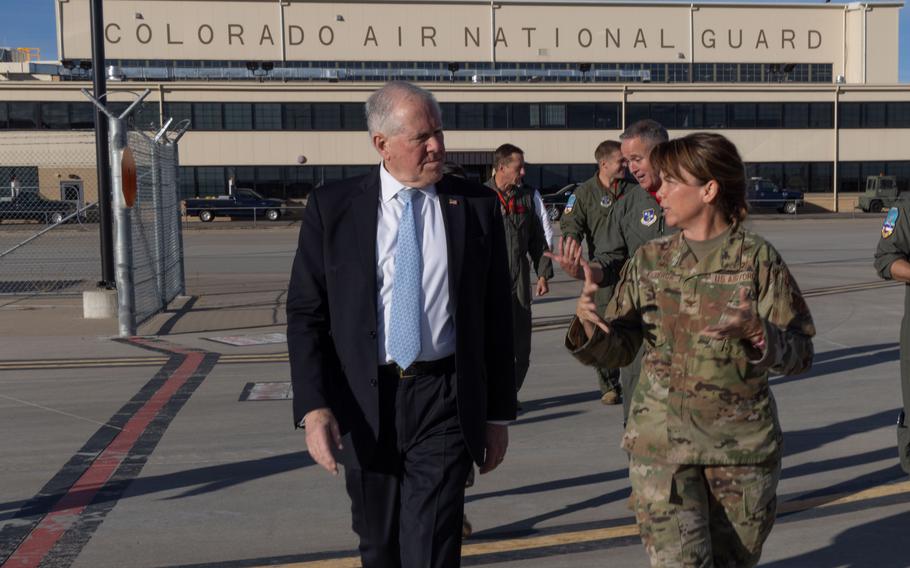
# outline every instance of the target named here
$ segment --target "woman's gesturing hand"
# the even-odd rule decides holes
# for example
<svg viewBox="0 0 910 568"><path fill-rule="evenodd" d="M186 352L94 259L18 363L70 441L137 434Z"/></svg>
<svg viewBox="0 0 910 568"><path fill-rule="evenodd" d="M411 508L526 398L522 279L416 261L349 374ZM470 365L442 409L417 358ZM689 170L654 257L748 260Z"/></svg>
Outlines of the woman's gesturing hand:
<svg viewBox="0 0 910 568"><path fill-rule="evenodd" d="M576 315L583 325L587 337L590 338L598 327L605 333L610 334L610 328L598 312L595 300L595 295L599 288L595 282L592 273L591 268L588 262L584 260L579 260L580 264L582 268L584 276L584 284L581 295L577 302L576 311Z"/></svg>

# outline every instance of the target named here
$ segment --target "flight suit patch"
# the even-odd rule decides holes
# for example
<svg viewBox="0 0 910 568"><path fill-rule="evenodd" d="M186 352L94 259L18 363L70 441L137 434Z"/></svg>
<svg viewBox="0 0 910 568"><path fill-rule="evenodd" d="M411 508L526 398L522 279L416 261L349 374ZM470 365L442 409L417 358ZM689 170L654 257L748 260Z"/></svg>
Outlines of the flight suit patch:
<svg viewBox="0 0 910 568"><path fill-rule="evenodd" d="M564 210L564 214L567 214L571 213L574 207L576 201L576 197L574 194L569 197Z"/></svg>
<svg viewBox="0 0 910 568"><path fill-rule="evenodd" d="M654 208L650 208L643 211L640 221L642 225L650 227L657 221L657 217L656 213Z"/></svg>
<svg viewBox="0 0 910 568"><path fill-rule="evenodd" d="M601 200L600 202L600 206L605 208L611 206L613 202L611 197L608 195L604 195Z"/></svg>
<svg viewBox="0 0 910 568"><path fill-rule="evenodd" d="M899 216L899 209L896 207L892 207L889 211L883 223L881 231L882 238L889 238L893 234L895 226Z"/></svg>

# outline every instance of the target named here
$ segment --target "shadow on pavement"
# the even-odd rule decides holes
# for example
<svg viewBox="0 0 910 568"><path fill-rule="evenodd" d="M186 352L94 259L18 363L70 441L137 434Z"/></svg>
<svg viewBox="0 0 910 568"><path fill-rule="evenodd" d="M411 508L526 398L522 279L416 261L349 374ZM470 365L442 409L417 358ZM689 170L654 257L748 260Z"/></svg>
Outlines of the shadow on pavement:
<svg viewBox="0 0 910 568"><path fill-rule="evenodd" d="M466 495L465 503L469 503L483 499L508 496L526 495L589 485L617 480L626 478L628 471L625 467L613 471L597 473L576 477L556 480L485 493Z"/></svg>
<svg viewBox="0 0 910 568"><path fill-rule="evenodd" d="M477 532L471 538L485 539L494 538L503 539L526 537L540 532L534 527L540 523L587 509L594 509L610 503L627 499L630 493L630 487L625 487L609 493L567 505L549 512Z"/></svg>
<svg viewBox="0 0 910 568"><path fill-rule="evenodd" d="M596 391L588 391L584 392L568 394L526 401L522 401L522 414L568 405L596 401L600 401L600 393Z"/></svg>
<svg viewBox="0 0 910 568"><path fill-rule="evenodd" d="M778 386L792 382L819 377L834 373L864 368L883 363L898 361L900 355L898 343L879 344L866 345L834 350L816 354L812 367L807 373L790 376L777 376L770 378L771 386Z"/></svg>
<svg viewBox="0 0 910 568"><path fill-rule="evenodd" d="M895 408L859 418L852 419L812 428L795 431L784 431L783 453L785 457L812 450L832 442L840 440L848 436L894 425L899 410Z"/></svg>
<svg viewBox="0 0 910 568"><path fill-rule="evenodd" d="M906 512L849 529L839 534L831 545L824 548L782 560L762 564L763 568L903 568L910 565L903 543L906 543L906 530L910 523L910 512Z"/></svg>
<svg viewBox="0 0 910 568"><path fill-rule="evenodd" d="M128 489L118 500L182 488L189 488L182 493L168 498L169 500L185 498L218 491L247 482L311 466L315 463L306 451L302 451L258 459L234 462L165 474L140 477L131 482ZM0 503L0 522L11 518L43 513L47 511L32 511L24 510L19 514L15 514L26 504L25 500ZM99 493L99 498L95 498L95 503L104 501L103 493ZM72 496L78 499L78 492L73 492ZM51 502L57 502L56 497Z"/></svg>
<svg viewBox="0 0 910 568"><path fill-rule="evenodd" d="M582 411L566 411L564 412L559 412L528 418L523 418L511 423L511 426L518 426L564 418L581 414L584 412Z"/></svg>

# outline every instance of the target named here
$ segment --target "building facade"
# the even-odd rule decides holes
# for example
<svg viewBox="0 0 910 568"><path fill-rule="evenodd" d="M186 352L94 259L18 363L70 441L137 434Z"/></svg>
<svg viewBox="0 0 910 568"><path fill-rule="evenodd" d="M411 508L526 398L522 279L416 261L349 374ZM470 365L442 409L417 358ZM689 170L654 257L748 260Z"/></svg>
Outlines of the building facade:
<svg viewBox="0 0 910 568"><path fill-rule="evenodd" d="M547 192L590 176L594 167L593 150L602 139L616 139L626 124L645 117L662 121L675 136L698 130L719 130L737 143L750 173L807 192L807 200L825 209L851 209L867 175L894 174L905 189L910 181L910 161L903 149L910 145L910 88L898 83L898 3L846 4L601 3L577 1L491 1L310 2L287 0L107 0L104 33L108 64L121 82L109 82L113 104L124 105L133 92L147 88L152 91L135 122L151 128L169 118L190 120L191 128L180 144L182 192L187 196L225 193L228 178L269 195L298 199L318 184L364 171L377 160L365 131L362 102L382 81L399 78L415 81L431 89L441 102L449 156L478 177L487 176L491 150L506 141L524 148L529 165L526 182ZM0 163L0 189L12 174L20 180L32 175L45 192L41 163L8 163L1 146L45 130L58 131L61 140L91 131L94 112L79 90L87 86L90 55L89 0L57 2L58 65L33 65L0 82ZM86 199L91 200L93 184L86 179Z"/></svg>

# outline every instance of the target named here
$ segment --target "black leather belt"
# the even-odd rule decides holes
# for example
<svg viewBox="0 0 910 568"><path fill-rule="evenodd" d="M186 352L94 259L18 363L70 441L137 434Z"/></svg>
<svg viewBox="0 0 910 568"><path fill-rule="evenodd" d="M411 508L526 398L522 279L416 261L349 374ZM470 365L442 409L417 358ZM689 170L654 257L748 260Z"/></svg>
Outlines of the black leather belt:
<svg viewBox="0 0 910 568"><path fill-rule="evenodd" d="M418 361L413 363L404 370L398 364L394 363L379 366L380 375L388 377L394 377L400 379L405 379L425 375L441 375L455 371L455 355L450 356L434 361Z"/></svg>

